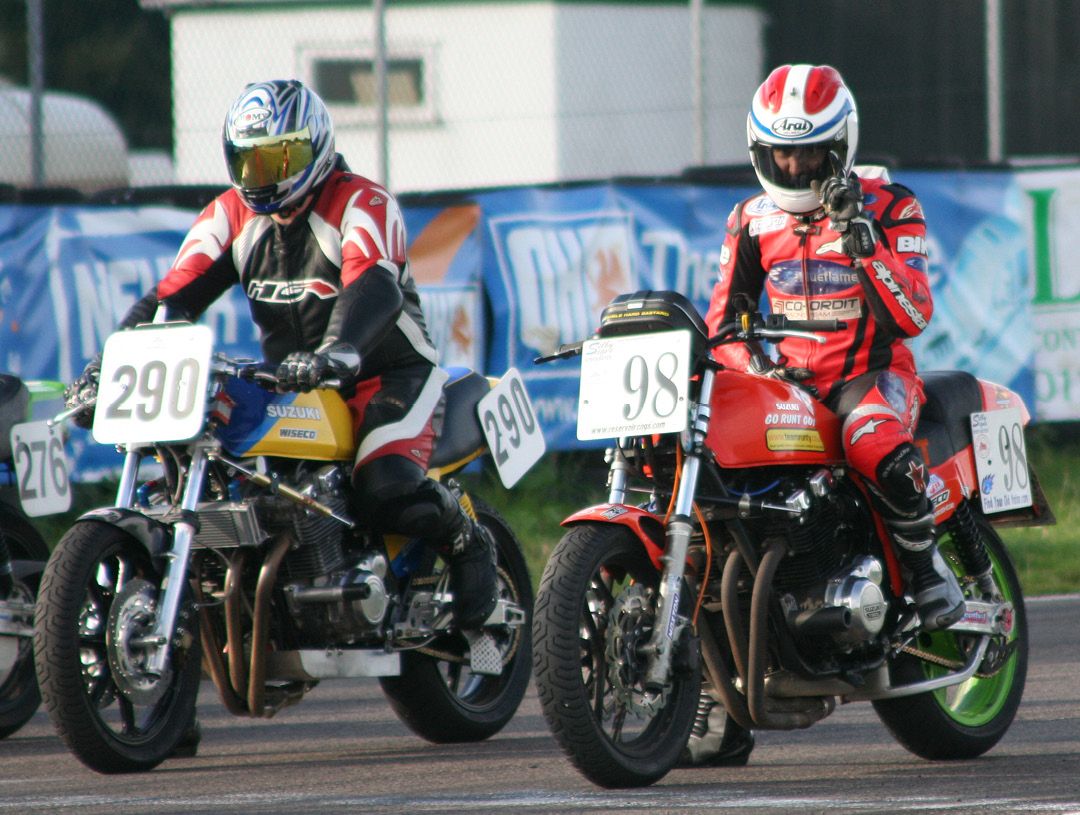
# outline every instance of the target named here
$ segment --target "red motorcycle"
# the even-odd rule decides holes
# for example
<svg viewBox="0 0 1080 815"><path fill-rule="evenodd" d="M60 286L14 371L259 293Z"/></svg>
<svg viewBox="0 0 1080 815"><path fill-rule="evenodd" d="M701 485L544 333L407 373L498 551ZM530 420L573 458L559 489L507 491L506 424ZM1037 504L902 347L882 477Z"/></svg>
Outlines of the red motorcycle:
<svg viewBox="0 0 1080 815"><path fill-rule="evenodd" d="M710 337L695 306L676 292L646 291L618 297L604 310L598 334L537 362L582 356L578 438L609 438L609 501L572 514L543 574L534 611L534 670L543 711L560 746L583 775L605 788L653 784L670 770L716 704L743 728L785 730L807 727L829 715L839 701L869 701L893 736L911 752L928 759L970 759L992 748L1008 730L1022 697L1028 661L1027 623L1020 582L996 526L1054 522L1027 460L1022 432L1029 416L1017 394L959 371L924 374L927 399L916 436L931 471L927 490L935 509L939 549L965 589L964 618L946 630L924 631L887 534L864 482L845 466L838 418L799 383L724 368L709 352L720 344L772 341L795 336L821 343L818 333L843 327L838 321L799 321L748 311Z"/></svg>

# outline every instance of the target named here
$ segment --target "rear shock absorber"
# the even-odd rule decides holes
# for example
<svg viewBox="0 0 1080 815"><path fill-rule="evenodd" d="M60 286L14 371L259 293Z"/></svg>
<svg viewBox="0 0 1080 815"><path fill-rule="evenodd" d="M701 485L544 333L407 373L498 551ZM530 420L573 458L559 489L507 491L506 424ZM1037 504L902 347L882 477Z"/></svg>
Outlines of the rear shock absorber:
<svg viewBox="0 0 1080 815"><path fill-rule="evenodd" d="M948 530L955 540L958 554L967 572L975 577L980 589L986 593L993 593L995 588L992 573L992 565L984 543L980 527L971 508L969 501L965 500L958 504L953 516L948 523Z"/></svg>

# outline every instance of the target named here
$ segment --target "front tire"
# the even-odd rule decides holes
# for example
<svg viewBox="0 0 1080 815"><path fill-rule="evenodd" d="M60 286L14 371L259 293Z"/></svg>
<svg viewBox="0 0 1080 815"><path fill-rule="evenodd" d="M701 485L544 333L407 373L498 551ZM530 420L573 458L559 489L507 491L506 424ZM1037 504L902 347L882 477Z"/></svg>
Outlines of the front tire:
<svg viewBox="0 0 1080 815"><path fill-rule="evenodd" d="M563 751L585 777L604 788L642 787L660 779L676 765L692 728L701 686L700 661L682 658L659 702L651 706L644 691L641 647L647 642L654 623L656 592L660 577L641 544L625 527L593 524L574 527L563 537L548 561L539 589L534 623L535 679L545 718Z"/></svg>
<svg viewBox="0 0 1080 815"><path fill-rule="evenodd" d="M56 546L43 574L35 616L35 660L43 701L61 738L85 766L102 773L138 772L152 769L172 753L192 719L201 671L196 615L190 604L183 604L167 668L160 677L145 673L143 662L146 652L130 642L149 628L161 578L142 544L115 527L96 521L79 521Z"/></svg>
<svg viewBox="0 0 1080 815"><path fill-rule="evenodd" d="M1013 626L1009 635L995 638L977 674L960 685L914 696L873 702L876 712L898 742L914 754L929 760L970 759L983 754L997 744L1011 725L1021 700L1025 684L1028 661L1028 640L1026 612L1019 579L1009 553L997 532L980 513L974 516L992 566L994 579L999 593L1013 605ZM917 648L943 661L959 663L980 638L976 635L952 632L947 629L921 635ZM922 681L944 675L946 668L910 654L902 654L891 668L891 678L894 685ZM938 544L942 554L957 572L961 571L952 532L948 532ZM972 590L969 580L964 587L966 593Z"/></svg>
<svg viewBox="0 0 1080 815"><path fill-rule="evenodd" d="M533 609L533 589L522 549L511 528L498 512L474 496L472 502L478 521L490 532L497 549L497 579L500 598L515 602L525 613L525 622L519 627L492 627L485 630L494 637L503 661L503 671L498 676L473 673L462 659L441 659L429 653L407 651L403 653L400 676L380 678L381 686L396 714L417 735L436 744L482 741L499 732L512 718L527 690L531 664L531 624ZM461 651L458 643L453 650Z"/></svg>
<svg viewBox="0 0 1080 815"><path fill-rule="evenodd" d="M0 739L13 734L30 720L39 707L41 700L35 673L32 640L28 637L0 637L0 648L4 653L0 662L11 665L7 672L0 672ZM12 559L38 561L43 564L48 560L49 552L46 543L34 527L22 517L0 505L0 532L4 535ZM23 580L16 579L11 596L12 600L32 605L36 596L40 575L36 574Z"/></svg>

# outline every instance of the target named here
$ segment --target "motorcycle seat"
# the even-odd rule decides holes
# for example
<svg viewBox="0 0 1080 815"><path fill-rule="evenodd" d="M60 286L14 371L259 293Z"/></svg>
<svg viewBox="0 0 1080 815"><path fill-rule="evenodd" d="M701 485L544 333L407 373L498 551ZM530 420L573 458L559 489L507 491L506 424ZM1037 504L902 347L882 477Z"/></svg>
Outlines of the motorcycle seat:
<svg viewBox="0 0 1080 815"><path fill-rule="evenodd" d="M492 388L486 377L473 371L467 371L463 375L453 378L444 385L445 400L443 425L435 444L429 464L430 468L440 468L468 459L486 443L476 413L477 404Z"/></svg>
<svg viewBox="0 0 1080 815"><path fill-rule="evenodd" d="M940 464L971 444L970 414L983 410L981 386L975 375L962 371L930 371L919 374L923 381L926 399L915 434L916 438L927 441L927 453L932 467Z"/></svg>
<svg viewBox="0 0 1080 815"><path fill-rule="evenodd" d="M9 374L0 374L0 460L9 459L12 453L10 445L10 432L13 426L26 420L29 401L29 390L19 377Z"/></svg>

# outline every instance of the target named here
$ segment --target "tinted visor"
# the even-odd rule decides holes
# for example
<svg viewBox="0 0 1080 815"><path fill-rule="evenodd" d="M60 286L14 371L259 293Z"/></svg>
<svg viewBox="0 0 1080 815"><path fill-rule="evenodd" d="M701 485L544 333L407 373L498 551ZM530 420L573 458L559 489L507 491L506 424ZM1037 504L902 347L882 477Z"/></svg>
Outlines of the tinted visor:
<svg viewBox="0 0 1080 815"><path fill-rule="evenodd" d="M225 151L230 177L233 183L244 189L252 189L274 185L285 179L301 173L311 165L313 160L313 150L309 130L305 129L287 134L247 139L240 143L227 142Z"/></svg>
<svg viewBox="0 0 1080 815"><path fill-rule="evenodd" d="M834 142L805 145L770 145L755 141L752 147L759 172L770 182L782 188L793 190L809 189L812 181L822 181L830 176L842 174L847 151L844 142Z"/></svg>

